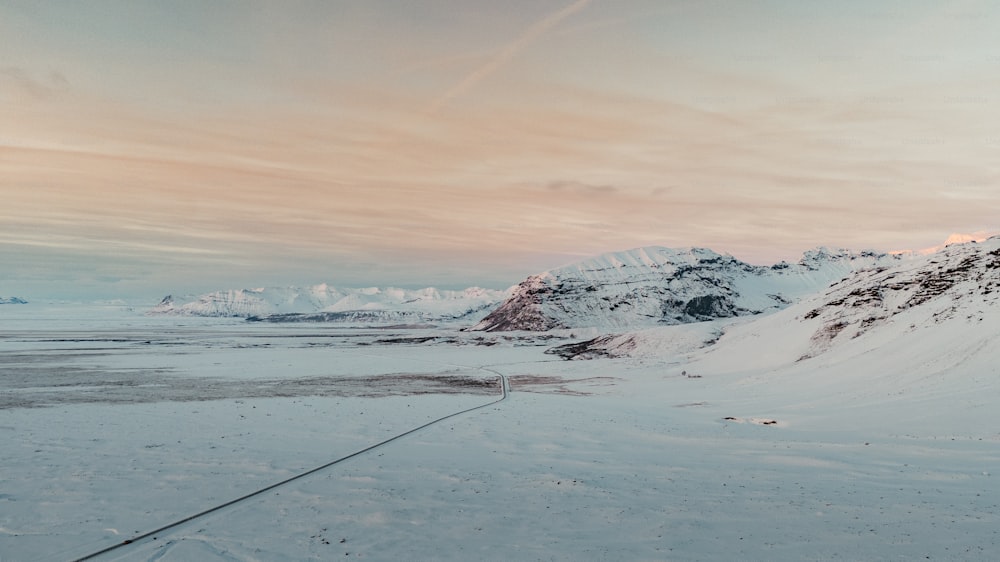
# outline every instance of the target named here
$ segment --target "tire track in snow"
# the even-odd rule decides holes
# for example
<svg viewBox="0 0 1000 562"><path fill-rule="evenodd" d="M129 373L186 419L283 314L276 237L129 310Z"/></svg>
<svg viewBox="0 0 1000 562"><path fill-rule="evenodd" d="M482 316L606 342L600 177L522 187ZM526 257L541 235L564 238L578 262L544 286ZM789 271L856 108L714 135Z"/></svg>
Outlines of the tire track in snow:
<svg viewBox="0 0 1000 562"><path fill-rule="evenodd" d="M488 372L499 377L501 394L500 398L491 402L449 414L384 440L380 442L307 471L221 504L136 536L73 560L73 562L81 562L95 559L103 555L125 547L144 543L167 531L253 498L332 467L336 465L369 452L449 419L497 404L507 399L511 390L507 376L495 370L484 367L476 367L481 371Z"/></svg>

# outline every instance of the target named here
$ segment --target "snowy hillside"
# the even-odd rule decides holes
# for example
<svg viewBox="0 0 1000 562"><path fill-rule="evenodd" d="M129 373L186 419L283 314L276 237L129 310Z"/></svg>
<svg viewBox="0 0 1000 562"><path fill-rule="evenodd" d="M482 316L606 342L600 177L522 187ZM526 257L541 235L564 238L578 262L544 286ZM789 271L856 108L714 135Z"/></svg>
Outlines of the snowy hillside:
<svg viewBox="0 0 1000 562"><path fill-rule="evenodd" d="M922 330L946 323L949 331L980 331L988 316L995 315L1000 291L1000 236L981 244L971 243L950 246L922 260L902 266L861 271L837 284L820 297L810 300L810 305L819 302L802 316L803 320L819 320L821 324L810 337L811 347L803 359L822 353L837 341L854 339L886 326L894 330Z"/></svg>
<svg viewBox="0 0 1000 562"><path fill-rule="evenodd" d="M619 335L606 336L554 350L565 358L587 358L604 356L661 359L683 356L690 358L692 367L702 374L742 372L810 372L839 365L838 372L876 376L881 373L906 371L908 377L929 377L945 372L961 378L957 373L977 377L996 370L997 337L1000 332L1000 236L978 244L952 245L936 254L903 262L891 267L881 266L860 270L819 293L774 314L762 317L705 323L697 332L679 327L657 328Z"/></svg>
<svg viewBox="0 0 1000 562"><path fill-rule="evenodd" d="M780 263L769 267L751 265L732 257L701 248L677 249L650 247L608 254L530 277L519 285L509 299L480 322L474 329L485 331L527 330L542 331L557 328L597 327L611 330L670 324L678 324L755 314L780 308L818 290L858 269L897 263L905 258L871 251L856 253L845 250L833 251L823 248L807 252L797 264Z"/></svg>
<svg viewBox="0 0 1000 562"><path fill-rule="evenodd" d="M27 301L18 297L0 297L0 305L7 304L27 304Z"/></svg>
<svg viewBox="0 0 1000 562"><path fill-rule="evenodd" d="M275 287L218 291L195 297L182 298L167 296L147 314L156 315L202 316L211 317L241 317L272 321L338 321L342 322L415 321L439 321L481 315L508 296L509 292L477 288L470 288L460 291L451 291L428 288L416 290L393 288L337 288L322 284L310 287Z"/></svg>

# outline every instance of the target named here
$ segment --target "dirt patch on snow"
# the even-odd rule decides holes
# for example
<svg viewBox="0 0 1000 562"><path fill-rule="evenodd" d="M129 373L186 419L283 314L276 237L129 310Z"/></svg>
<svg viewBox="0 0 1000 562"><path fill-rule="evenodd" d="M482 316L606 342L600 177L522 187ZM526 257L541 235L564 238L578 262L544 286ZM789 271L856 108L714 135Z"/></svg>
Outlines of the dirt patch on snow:
<svg viewBox="0 0 1000 562"><path fill-rule="evenodd" d="M781 427L786 427L788 426L787 422L783 422L769 418L755 417L746 418L738 417L728 416L722 419L726 423L750 424L766 426Z"/></svg>
<svg viewBox="0 0 1000 562"><path fill-rule="evenodd" d="M54 367L19 371L17 377L5 376L0 389L0 409L40 407L81 403L145 403L171 401L201 401L227 399L318 396L329 397L378 397L441 394L501 395L499 377L478 377L455 373L425 374L392 374L358 377L328 376L270 379L236 380L232 379L180 377L163 370L108 370L84 367L78 368ZM0 369L0 376L11 374L7 369Z"/></svg>
<svg viewBox="0 0 1000 562"><path fill-rule="evenodd" d="M556 376L528 375L515 375L508 378L512 390L516 391L549 394L560 394L580 396L593 395L594 391L585 389L614 386L616 378L612 377L593 377L578 379L568 379Z"/></svg>

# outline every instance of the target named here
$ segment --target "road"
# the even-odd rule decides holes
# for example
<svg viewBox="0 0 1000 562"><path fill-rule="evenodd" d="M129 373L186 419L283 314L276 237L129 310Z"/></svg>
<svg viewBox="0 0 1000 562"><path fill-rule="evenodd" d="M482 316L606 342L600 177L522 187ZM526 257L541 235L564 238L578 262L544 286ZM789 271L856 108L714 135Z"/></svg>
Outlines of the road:
<svg viewBox="0 0 1000 562"><path fill-rule="evenodd" d="M74 560L76 562L98 559L106 554L148 542L184 525L251 499L304 478L329 469L348 460L370 452L447 420L500 403L509 397L510 387L508 378L500 372L484 367L477 367L478 370L497 376L500 383L501 396L496 400L477 406L448 414L417 427L395 435L389 438L360 450L284 480L176 521L117 543Z"/></svg>

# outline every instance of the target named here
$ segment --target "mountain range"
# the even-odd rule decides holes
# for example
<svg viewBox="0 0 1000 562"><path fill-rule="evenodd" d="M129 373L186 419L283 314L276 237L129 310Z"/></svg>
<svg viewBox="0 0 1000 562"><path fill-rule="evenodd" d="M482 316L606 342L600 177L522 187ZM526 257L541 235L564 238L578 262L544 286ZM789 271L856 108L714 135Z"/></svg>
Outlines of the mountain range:
<svg viewBox="0 0 1000 562"><path fill-rule="evenodd" d="M517 286L506 301L477 324L472 330L491 331L529 330L540 331L563 328L595 327L610 330L685 323L757 314L782 308L857 270L899 263L908 258L874 251L855 252L822 248L806 252L799 262L792 264L784 262L770 266L756 266L705 248L672 249L659 246L608 254L531 276Z"/></svg>
<svg viewBox="0 0 1000 562"><path fill-rule="evenodd" d="M374 322L433 322L463 320L472 321L486 313L504 299L509 293L475 287L459 291L440 290L432 288L414 290L395 288L339 288L321 284L308 287L276 287L223 290L196 296L166 296L147 313L161 315L223 317L241 317L259 321L284 322L316 321L361 323Z"/></svg>
<svg viewBox="0 0 1000 562"><path fill-rule="evenodd" d="M820 248L805 252L799 261L760 267L708 249L650 247L610 253L531 276L508 290L471 288L460 291L386 288L347 289L325 285L226 290L188 297L167 296L148 312L154 315L240 317L255 321L422 324L447 322L465 324L467 330L493 332L592 328L603 334L637 333L649 328L753 316L790 308L811 307L798 313L813 335L803 356L818 354L835 338L855 337L931 300L935 307L960 288L975 283L968 298L990 303L1000 291L995 278L1000 262L995 251L1000 242L997 237L983 241L952 244L934 253L890 253ZM614 336L609 335L574 350L563 350L565 355L616 353ZM935 318L957 312L941 309Z"/></svg>
<svg viewBox="0 0 1000 562"><path fill-rule="evenodd" d="M933 254L862 268L778 312L757 318L736 318L706 323L698 330L676 326L642 329L603 335L593 339L556 348L551 351L568 359L603 357L702 357L691 363L717 373L722 365L732 365L731 357L744 357L738 368L763 371L789 369L794 371L856 362L860 372L895 370L894 361L928 373L965 372L977 377L996 371L995 351L1000 332L1000 236L978 243L953 244Z"/></svg>

